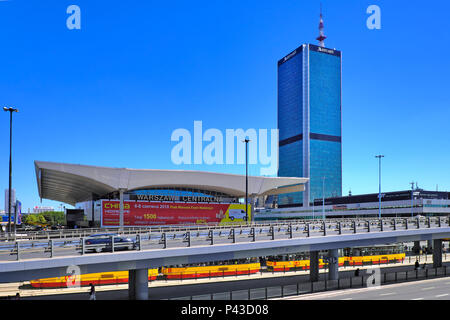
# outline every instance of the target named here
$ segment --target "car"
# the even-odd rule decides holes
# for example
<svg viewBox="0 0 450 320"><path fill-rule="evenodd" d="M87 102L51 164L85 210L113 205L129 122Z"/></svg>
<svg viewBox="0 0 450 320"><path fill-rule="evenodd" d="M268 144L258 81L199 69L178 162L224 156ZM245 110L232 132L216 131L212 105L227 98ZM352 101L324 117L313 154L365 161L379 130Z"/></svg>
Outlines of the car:
<svg viewBox="0 0 450 320"><path fill-rule="evenodd" d="M245 221L247 221L247 215L245 211L244 210L236 209L229 209L228 214L229 217L231 221L234 221L236 219L241 219Z"/></svg>
<svg viewBox="0 0 450 320"><path fill-rule="evenodd" d="M119 250L133 250L136 246L136 242L131 239L131 238L118 235L114 233L104 233L102 234L96 234L88 236L85 240L86 250L91 251L98 253L105 251L112 251L111 240L114 235L114 251Z"/></svg>

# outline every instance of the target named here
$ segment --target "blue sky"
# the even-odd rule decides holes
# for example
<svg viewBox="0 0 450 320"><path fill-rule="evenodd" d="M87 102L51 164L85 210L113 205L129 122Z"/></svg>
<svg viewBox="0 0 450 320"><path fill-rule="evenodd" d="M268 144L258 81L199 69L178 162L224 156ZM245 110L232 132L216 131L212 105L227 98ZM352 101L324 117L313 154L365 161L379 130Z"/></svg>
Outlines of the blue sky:
<svg viewBox="0 0 450 320"><path fill-rule="evenodd" d="M56 1L12 0L0 2L0 106L16 106L21 112L14 115L13 186L25 210L39 204L33 160L37 160L117 167L199 170L244 173L243 165L174 165L171 160L171 151L175 144L169 139L176 128L193 129L194 120L202 120L204 129L276 128L277 92L277 61L303 43L316 43L320 1L323 5L327 47L343 50L343 194L378 192L378 163L374 156L383 153L383 191L408 190L410 181L417 181L420 187L431 190L450 190L449 105L450 43L448 15L450 4L446 1L383 1L379 0L317 1L146 1L62 0ZM0 121L0 190L0 208L4 207L4 189L8 187L9 116L3 112ZM66 28L67 6L77 4L81 10L81 31ZM369 30L366 25L368 5L377 4L381 10L381 30ZM259 166L250 166L250 174L259 175ZM56 206L60 204L44 200L41 204Z"/></svg>

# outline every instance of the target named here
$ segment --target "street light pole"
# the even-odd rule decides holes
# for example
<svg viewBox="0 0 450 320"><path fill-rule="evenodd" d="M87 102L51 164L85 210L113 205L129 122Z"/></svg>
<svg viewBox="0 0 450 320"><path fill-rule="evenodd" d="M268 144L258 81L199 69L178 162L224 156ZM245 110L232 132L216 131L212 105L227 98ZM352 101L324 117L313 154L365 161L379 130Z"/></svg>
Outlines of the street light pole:
<svg viewBox="0 0 450 320"><path fill-rule="evenodd" d="M248 212L248 144L251 140L250 141L247 137L243 142L245 142L246 146L246 189L245 204L245 208L247 220L247 222L249 217Z"/></svg>
<svg viewBox="0 0 450 320"><path fill-rule="evenodd" d="M5 107L2 109L6 112L10 112L10 147L9 168L9 181L8 198L9 196L8 203L8 232L11 232L11 206L12 186L12 113L14 112L18 112L18 110L10 107Z"/></svg>
<svg viewBox="0 0 450 320"><path fill-rule="evenodd" d="M325 177L323 177L323 182L322 199L322 217L324 221L325 219L325 200L324 202L325 194Z"/></svg>
<svg viewBox="0 0 450 320"><path fill-rule="evenodd" d="M409 183L411 184L411 217L413 217L413 210L414 194L414 182Z"/></svg>
<svg viewBox="0 0 450 320"><path fill-rule="evenodd" d="M379 159L379 217L381 220L381 159L385 156L383 155L376 155L378 156L374 156Z"/></svg>

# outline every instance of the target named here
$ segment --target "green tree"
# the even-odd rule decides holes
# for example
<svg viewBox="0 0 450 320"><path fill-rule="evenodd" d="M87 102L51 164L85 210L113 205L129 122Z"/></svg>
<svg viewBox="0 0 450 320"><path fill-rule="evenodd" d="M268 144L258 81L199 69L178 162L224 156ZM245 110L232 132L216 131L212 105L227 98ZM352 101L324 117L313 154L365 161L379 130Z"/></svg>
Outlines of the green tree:
<svg viewBox="0 0 450 320"><path fill-rule="evenodd" d="M42 214L39 214L37 215L38 223L42 224L46 224L47 222L45 218Z"/></svg>
<svg viewBox="0 0 450 320"><path fill-rule="evenodd" d="M38 220L36 216L37 215L31 214L29 214L24 217L24 222L25 224L34 225L38 222Z"/></svg>

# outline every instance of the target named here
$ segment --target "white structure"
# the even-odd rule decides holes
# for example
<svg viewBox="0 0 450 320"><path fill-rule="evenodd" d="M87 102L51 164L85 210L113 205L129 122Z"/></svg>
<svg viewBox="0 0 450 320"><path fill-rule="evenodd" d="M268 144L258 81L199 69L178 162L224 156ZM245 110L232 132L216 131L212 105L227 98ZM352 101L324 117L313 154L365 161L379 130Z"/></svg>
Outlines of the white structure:
<svg viewBox="0 0 450 320"><path fill-rule="evenodd" d="M115 192L123 193L128 191L153 188L191 188L224 193L234 197L245 197L246 192L245 185L245 175L230 174L196 171L168 170L149 170L101 167L58 163L35 161L35 167L39 194L41 198L62 202L72 205L82 202L91 200L96 196L101 196ZM249 197L259 197L294 192L303 191L308 178L278 177L262 177L248 176L249 184L248 193Z"/></svg>
<svg viewBox="0 0 450 320"><path fill-rule="evenodd" d="M45 206L35 206L33 209L33 213L40 213L47 212L51 212L55 211L54 208L55 207Z"/></svg>
<svg viewBox="0 0 450 320"><path fill-rule="evenodd" d="M91 222L95 220L95 213L91 204L85 202L92 202L96 200L114 198L120 200L120 217L119 226L124 226L124 212L125 196L131 192L142 190L157 189L167 189L171 190L188 189L202 190L201 192L221 194L233 198L246 198L246 176L242 175L195 171L169 170L149 170L101 167L58 163L35 161L35 167L39 194L41 198L62 202L75 206L83 206L84 214L91 213ZM308 179L304 178L280 177L260 177L248 176L248 197L253 198L295 192L304 191L304 186Z"/></svg>

